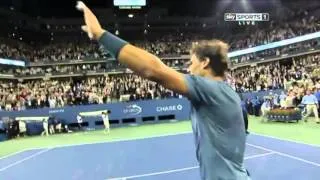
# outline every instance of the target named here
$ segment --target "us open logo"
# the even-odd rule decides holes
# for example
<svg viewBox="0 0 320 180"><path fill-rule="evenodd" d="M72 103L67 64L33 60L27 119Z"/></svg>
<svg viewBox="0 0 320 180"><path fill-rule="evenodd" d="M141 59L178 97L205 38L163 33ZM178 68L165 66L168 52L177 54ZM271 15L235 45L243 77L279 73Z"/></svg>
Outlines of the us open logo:
<svg viewBox="0 0 320 180"><path fill-rule="evenodd" d="M123 109L123 113L127 115L137 115L141 113L142 112L142 108L136 104L132 104L134 105L130 105Z"/></svg>

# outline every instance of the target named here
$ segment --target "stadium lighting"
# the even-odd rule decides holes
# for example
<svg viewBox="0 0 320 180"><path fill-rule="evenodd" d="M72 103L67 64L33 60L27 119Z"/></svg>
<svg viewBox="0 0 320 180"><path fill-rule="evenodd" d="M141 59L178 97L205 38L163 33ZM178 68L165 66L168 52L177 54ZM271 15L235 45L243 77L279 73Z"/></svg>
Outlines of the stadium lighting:
<svg viewBox="0 0 320 180"><path fill-rule="evenodd" d="M241 0L241 4L243 9L247 12L252 10L252 7L249 1L250 0Z"/></svg>
<svg viewBox="0 0 320 180"><path fill-rule="evenodd" d="M132 14L128 14L129 19L130 18L133 18L135 16Z"/></svg>
<svg viewBox="0 0 320 180"><path fill-rule="evenodd" d="M280 41L273 42L268 44L262 45L257 46L245 49L233 51L233 52L228 53L228 57L234 57L242 55L247 54L253 53L269 49L276 48L288 45L297 43L302 42L313 39L316 39L320 37L320 32L314 32L316 33L312 33L300 36L293 38L287 39Z"/></svg>

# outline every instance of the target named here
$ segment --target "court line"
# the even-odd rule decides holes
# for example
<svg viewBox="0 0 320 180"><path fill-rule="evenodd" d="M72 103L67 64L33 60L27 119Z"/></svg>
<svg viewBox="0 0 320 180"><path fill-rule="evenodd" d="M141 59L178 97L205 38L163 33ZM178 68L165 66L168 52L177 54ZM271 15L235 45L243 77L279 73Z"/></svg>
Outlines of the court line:
<svg viewBox="0 0 320 180"><path fill-rule="evenodd" d="M184 131L186 132L171 133L162 135L158 135L146 137L141 137L124 139L112 140L100 141L102 142L83 143L76 144L62 145L52 146L40 148L31 148L23 150L22 150L16 153L13 153L4 157L0 158L0 160L6 158L13 156L17 154L22 153L26 151L33 150L37 150L51 148L63 148L80 146L85 145L101 144L105 144L117 142L122 142L140 140L155 138L158 138L172 136L187 134L192 134L192 131ZM320 148L320 145L305 143L298 141L291 140L279 138L271 136L265 135L260 134L251 132L251 134L255 135L269 138L273 139L282 140L280 141L290 142L298 144L306 145L318 148Z"/></svg>
<svg viewBox="0 0 320 180"><path fill-rule="evenodd" d="M25 152L31 150L36 150L45 149L25 158L14 163L8 166L1 169L0 168L0 172L5 170L11 167L21 163L34 157L53 149L57 148L61 148L78 146L96 144L102 144L104 143L109 144L107 143L122 142L128 141L141 140L155 138L159 138L164 137L188 134L192 133L192 131L185 131L187 132L174 133L161 135L146 137L131 138L127 139L112 140L99 142L88 143L69 145L56 146L45 148L33 148L20 151L0 158L0 160L6 158ZM294 156L269 149L264 147L246 143L248 144L247 145L275 153L279 155L293 159L307 163L315 166L320 167L320 164L310 161ZM303 144L313 146L312 144L301 143L299 142L288 140L278 138L270 137L263 135L257 134L253 134L259 136L277 139L280 140L289 142L293 142L299 144ZM319 146L314 146L317 147Z"/></svg>
<svg viewBox="0 0 320 180"><path fill-rule="evenodd" d="M19 151L2 157L1 156L0 160L6 158L16 155L20 153L23 153L27 151L34 150L38 150L50 148L54 149L59 148L63 148L81 146L85 145L102 144L106 144L118 142L122 142L131 141L148 139L165 137L181 135L188 134L192 134L192 131L185 131L183 132L173 133L169 133L161 135L157 135L146 137L140 137L123 139L111 140L107 140L98 142L84 143L75 144L61 145L51 146L39 148L30 148Z"/></svg>
<svg viewBox="0 0 320 180"><path fill-rule="evenodd" d="M171 136L175 136L187 134L191 134L193 132L189 131L185 131L187 132L174 133L170 133L161 135L156 135L147 137L143 137L129 138L125 139L109 140L99 142L85 143L76 144L64 145L60 145L48 147L49 148L62 148L73 147L87 145L102 144L106 144L119 142L123 142L139 140L143 140L157 138L167 137Z"/></svg>
<svg viewBox="0 0 320 180"><path fill-rule="evenodd" d="M0 157L0 160L4 159L9 158L12 156L13 156L24 153L28 151L42 150L45 149L52 148L50 147L44 147L42 148L29 148L22 150L9 154L5 156Z"/></svg>
<svg viewBox="0 0 320 180"><path fill-rule="evenodd" d="M170 170L157 172L153 173L144 174L129 176L125 177L111 178L105 180L124 180L137 178L153 176L165 174L175 173L185 171L191 170L199 168L199 166L191 166L193 167L189 167L183 168ZM249 156L248 156L243 159L247 160L270 155L275 154L275 152L267 152L269 153L265 153Z"/></svg>
<svg viewBox="0 0 320 180"><path fill-rule="evenodd" d="M275 152L269 152L267 153L263 153L255 155L248 156L243 159L247 160L252 159L260 157L262 157L270 155L275 154Z"/></svg>
<svg viewBox="0 0 320 180"><path fill-rule="evenodd" d="M7 158L11 156L12 156L25 152L31 150L29 149L23 149L25 150L16 151L18 152L11 153L7 155L0 157L0 160Z"/></svg>
<svg viewBox="0 0 320 180"><path fill-rule="evenodd" d="M194 167L189 167L185 168L175 169L166 171L162 171L153 173L143 174L130 176L124 177L113 178L107 179L105 180L124 180L137 178L153 176L165 174L167 174L179 172L186 171L199 168L199 166L192 166Z"/></svg>
<svg viewBox="0 0 320 180"><path fill-rule="evenodd" d="M249 133L257 136L267 137L273 139L275 139L283 141L291 142L293 143L306 145L318 148L320 148L320 145L308 143L297 141L288 139L284 139L273 136L260 134L252 132Z"/></svg>
<svg viewBox="0 0 320 180"><path fill-rule="evenodd" d="M7 166L0 169L0 172L4 171L14 166L22 163L30 159L40 155L51 150L52 149L54 148L48 148L46 149L45 149L34 154L22 159L11 164Z"/></svg>
<svg viewBox="0 0 320 180"><path fill-rule="evenodd" d="M279 155L282 156L296 160L309 164L319 167L320 167L320 164L315 162L310 161L302 158L300 158L296 156L290 155L286 153L281 153L283 152L276 151L266 148L262 146L255 145L253 144L247 143L247 145L255 148L267 151L274 152L274 153Z"/></svg>

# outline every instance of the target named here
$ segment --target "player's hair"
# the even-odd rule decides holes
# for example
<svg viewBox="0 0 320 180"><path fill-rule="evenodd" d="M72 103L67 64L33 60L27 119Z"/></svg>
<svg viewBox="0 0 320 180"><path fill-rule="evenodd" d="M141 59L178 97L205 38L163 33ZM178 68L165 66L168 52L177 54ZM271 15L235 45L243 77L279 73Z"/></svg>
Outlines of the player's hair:
<svg viewBox="0 0 320 180"><path fill-rule="evenodd" d="M191 50L191 54L194 54L200 61L204 61L207 57L210 61L210 64L209 64L213 72L216 76L224 76L224 73L227 71L228 67L228 51L229 47L228 44L224 43L223 41L217 40L213 40L207 41L209 40L206 40L202 41L193 43L192 49Z"/></svg>

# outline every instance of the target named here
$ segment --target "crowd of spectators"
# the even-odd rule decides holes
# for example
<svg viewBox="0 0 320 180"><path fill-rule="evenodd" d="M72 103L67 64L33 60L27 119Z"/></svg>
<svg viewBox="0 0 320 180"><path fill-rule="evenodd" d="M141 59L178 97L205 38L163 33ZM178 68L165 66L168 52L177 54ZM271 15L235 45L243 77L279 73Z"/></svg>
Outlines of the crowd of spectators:
<svg viewBox="0 0 320 180"><path fill-rule="evenodd" d="M287 56L294 53L299 53L311 50L313 50L320 47L320 42L316 39L314 40L306 41L277 48L270 49L240 56L230 58L230 61L232 65L234 65L246 63L258 62L262 60L279 57L280 56Z"/></svg>
<svg viewBox="0 0 320 180"><path fill-rule="evenodd" d="M0 43L0 57L4 58L21 59L33 62L51 62L62 61L70 59L83 59L87 58L92 59L104 59L110 57L110 55L100 47L98 43L84 40L82 41L80 41L67 43L66 41L52 43L47 45L39 44L32 46L20 41L16 43L12 42L8 43ZM306 12L303 16L296 17L289 21L285 22L271 21L266 25L258 25L251 27L247 27L247 29L231 36L220 37L230 44L230 51L238 50L256 46L299 36L310 33L320 31L320 26L319 17L310 15ZM131 43L162 57L167 56L175 56L189 54L189 50L192 42L203 39L219 38L220 35L218 36L203 34L175 32L176 33L167 34L157 38L153 41L147 39L143 41L140 40L131 42ZM297 47L294 45L262 52L254 55L250 55L238 58L233 62L238 63L267 56L281 54L297 49L305 48L309 46L314 46L314 42L307 42L299 45Z"/></svg>
<svg viewBox="0 0 320 180"><path fill-rule="evenodd" d="M14 75L18 77L33 76L42 76L46 74L54 75L71 74L95 73L104 73L109 72L118 71L121 69L126 69L124 65L119 64L119 62L110 60L111 61L100 61L95 63L89 62L85 64L81 63L77 64L60 64L41 66L34 66L15 68L17 67L0 67L0 73L5 74L10 74ZM185 59L166 59L162 61L167 65L174 68L181 69L179 68L184 68L187 60Z"/></svg>
<svg viewBox="0 0 320 180"><path fill-rule="evenodd" d="M232 86L238 92L258 91L262 90L279 89L285 89L291 82L305 80L311 83L312 79L311 72L314 67L320 67L320 54L315 54L313 55L309 55L298 58L292 58L291 61L281 64L280 61L254 66L239 68L231 72L231 76L229 76L229 81Z"/></svg>
<svg viewBox="0 0 320 180"><path fill-rule="evenodd" d="M4 58L22 60L29 62L33 62L37 63L42 62L53 62L64 61L72 59L77 60L86 58L89 59L105 59L110 57L108 53L101 48L98 43L91 42L83 43L57 43L46 45L36 46L34 47L28 44L19 41L17 42L6 43L4 44L0 43L0 57Z"/></svg>
<svg viewBox="0 0 320 180"><path fill-rule="evenodd" d="M14 81L2 80L0 88L0 106L2 110L10 111L46 107L54 108L57 107L62 107L66 105L81 105L106 103L116 101L132 101L142 99L153 99L162 98L179 97L179 95L167 89L160 85L142 78L130 73L124 74L102 75L82 77L67 77L48 80L42 79L18 81ZM296 81L302 82L314 87L317 83L310 73L313 67L319 67L319 62L320 54L315 54L290 59L262 64L255 66L247 66L230 71L226 77L227 82L239 93L255 91L263 91L273 89L287 89L289 84ZM67 72L71 70L79 69L79 71L85 67L73 66L69 66L62 68ZM174 65L184 64L177 60L172 60L167 64ZM41 71L47 71L47 69L37 68ZM100 69L105 68L96 64L95 68L99 66ZM57 72L59 71L58 67L53 67Z"/></svg>
<svg viewBox="0 0 320 180"><path fill-rule="evenodd" d="M45 81L46 80L35 80L24 82L1 82L0 95L0 105L1 109L6 111L30 109L46 107L55 108L67 105L82 105L107 103L117 101L132 101L137 100L166 98L171 97L179 97L179 95L167 89L160 85L132 74L123 74L118 75L90 77L83 79L66 78L62 79Z"/></svg>
<svg viewBox="0 0 320 180"><path fill-rule="evenodd" d="M258 97L260 96L251 97L244 99L246 109L247 109L249 114L253 115L258 116L262 115L262 120L266 120L269 112L272 110L279 109L284 111L281 112L288 112L293 110L293 112L297 112L302 111L302 117L305 121L312 113L316 118L316 122L320 123L318 115L320 111L320 81L315 81L313 86L309 84L311 83L301 81L303 82L295 82L291 84L289 88L285 91L283 91L279 94L270 92L264 96ZM311 106L312 108L307 107Z"/></svg>
<svg viewBox="0 0 320 180"><path fill-rule="evenodd" d="M247 34L243 34L241 39L238 35L236 38L238 39L230 39L231 50L243 49L256 46L270 43L283 40L288 39L307 34L316 32L320 30L320 26L319 24L320 20L318 16L309 15L307 11L304 14L297 17L292 18L292 20L283 22L284 21L270 21L266 27L262 28L258 26L248 27Z"/></svg>

